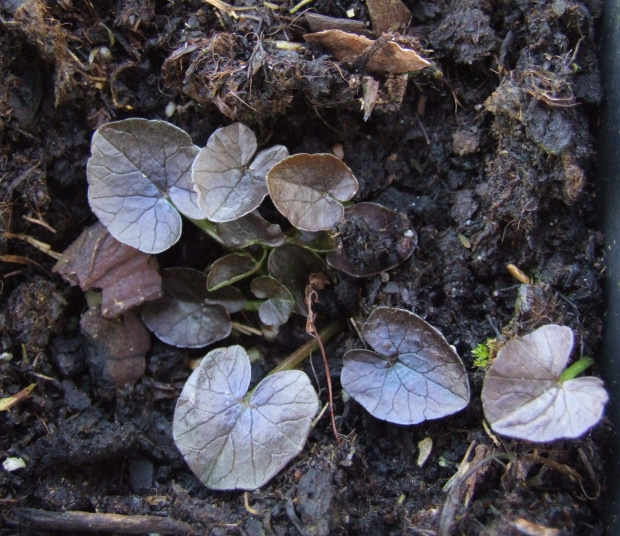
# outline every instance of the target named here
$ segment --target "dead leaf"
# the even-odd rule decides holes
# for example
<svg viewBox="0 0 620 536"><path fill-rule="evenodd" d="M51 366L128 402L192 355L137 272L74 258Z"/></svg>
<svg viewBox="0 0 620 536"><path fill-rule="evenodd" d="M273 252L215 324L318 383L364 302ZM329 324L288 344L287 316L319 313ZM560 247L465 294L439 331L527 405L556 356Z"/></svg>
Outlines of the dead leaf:
<svg viewBox="0 0 620 536"><path fill-rule="evenodd" d="M81 234L76 241L68 247L52 270L56 273L60 273L71 285L79 285L83 291L93 288L102 288L102 302L101 315L106 318L114 318L126 311L146 301L157 299L162 295L161 282L156 258L119 242L108 233L101 223L96 223Z"/></svg>
<svg viewBox="0 0 620 536"><path fill-rule="evenodd" d="M320 32L304 35L306 41L322 44L340 61L355 61L367 52L370 47L376 44L381 45L368 56L366 67L369 71L382 73L397 74L420 70L431 65L429 62L410 49L405 49L393 41L382 38L383 44L365 37L337 30L328 30Z"/></svg>
<svg viewBox="0 0 620 536"><path fill-rule="evenodd" d="M146 366L145 354L150 350L151 344L150 334L136 315L132 312L126 313L120 320L110 320L100 316L99 306L91 308L83 314L80 320L80 330L87 340L86 350L88 364L93 381L97 388L99 396L105 399L112 399L116 392L116 388L129 384L135 384L144 373Z"/></svg>
<svg viewBox="0 0 620 536"><path fill-rule="evenodd" d="M362 105L362 109L364 112L364 122L369 119L377 101L379 89L379 82L371 77L364 77L362 84L363 94Z"/></svg>

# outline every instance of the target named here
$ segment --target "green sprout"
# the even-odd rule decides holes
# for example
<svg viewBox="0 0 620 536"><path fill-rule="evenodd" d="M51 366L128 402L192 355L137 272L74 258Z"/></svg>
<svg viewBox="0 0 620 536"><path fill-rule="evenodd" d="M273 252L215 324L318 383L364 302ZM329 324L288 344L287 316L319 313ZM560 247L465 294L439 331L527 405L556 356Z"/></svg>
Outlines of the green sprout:
<svg viewBox="0 0 620 536"><path fill-rule="evenodd" d="M491 338L484 343L479 343L471 352L474 357L473 365L478 368L488 368L490 361L491 353L489 345Z"/></svg>

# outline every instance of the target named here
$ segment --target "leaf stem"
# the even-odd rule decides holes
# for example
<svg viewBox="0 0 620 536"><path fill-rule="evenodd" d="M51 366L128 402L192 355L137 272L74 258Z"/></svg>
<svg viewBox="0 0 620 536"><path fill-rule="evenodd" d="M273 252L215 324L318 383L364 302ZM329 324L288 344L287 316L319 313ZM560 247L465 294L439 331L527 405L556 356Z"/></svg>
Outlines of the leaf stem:
<svg viewBox="0 0 620 536"><path fill-rule="evenodd" d="M260 307L265 301L266 300L246 300L244 308L244 310L249 311L257 311Z"/></svg>
<svg viewBox="0 0 620 536"><path fill-rule="evenodd" d="M594 359L587 357L583 357L574 363L569 367L563 371L559 378L560 383L561 382L573 379L577 377L594 363Z"/></svg>
<svg viewBox="0 0 620 536"><path fill-rule="evenodd" d="M199 220L188 218L190 221L205 233L221 245L226 246L224 242L217 232L216 229L215 224L207 219Z"/></svg>
<svg viewBox="0 0 620 536"><path fill-rule="evenodd" d="M291 370L296 368L313 352L320 348L316 338L312 338L305 343L291 354L281 363L270 372L269 375L285 370ZM338 319L329 324L318 333L322 341L326 342L328 341L343 330L345 326L345 321Z"/></svg>

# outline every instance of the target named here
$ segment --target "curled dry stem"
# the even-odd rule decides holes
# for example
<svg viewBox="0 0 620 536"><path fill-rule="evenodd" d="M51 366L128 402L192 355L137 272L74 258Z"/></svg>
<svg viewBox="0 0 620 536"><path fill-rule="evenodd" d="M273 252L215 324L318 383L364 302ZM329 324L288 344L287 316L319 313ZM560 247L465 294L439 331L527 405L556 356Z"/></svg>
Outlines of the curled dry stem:
<svg viewBox="0 0 620 536"><path fill-rule="evenodd" d="M333 398L330 371L323 343L314 323L315 315L313 311L313 304L318 301L318 295L314 287L315 283L311 282L306 288L305 294L306 296L306 303L308 310L308 316L306 326L306 332L313 337L314 337L318 344L320 349L326 374L326 379L328 391L328 399L330 411L330 415L332 428L337 444L340 445L340 439L335 420L333 405ZM311 274L311 281L316 274Z"/></svg>

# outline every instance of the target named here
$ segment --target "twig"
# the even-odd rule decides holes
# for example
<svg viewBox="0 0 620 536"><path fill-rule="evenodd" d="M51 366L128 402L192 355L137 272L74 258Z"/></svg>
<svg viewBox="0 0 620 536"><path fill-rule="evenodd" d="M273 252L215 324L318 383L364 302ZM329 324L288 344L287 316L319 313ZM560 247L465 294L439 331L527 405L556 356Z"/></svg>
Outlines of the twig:
<svg viewBox="0 0 620 536"><path fill-rule="evenodd" d="M4 411L8 410L18 403L30 397L32 392L36 386L36 383L32 383L27 387L23 389L14 395L4 398L0 398L0 411Z"/></svg>
<svg viewBox="0 0 620 536"><path fill-rule="evenodd" d="M289 11L290 14L295 14L298 10L307 5L313 2L315 0L302 0L296 5L292 8Z"/></svg>
<svg viewBox="0 0 620 536"><path fill-rule="evenodd" d="M183 522L172 519L146 515L130 515L90 513L77 511L63 512L55 512L26 508L17 508L14 513L21 524L41 530L53 530L65 532L71 531L80 532L114 532L130 534L155 533L164 533L176 535L194 534L192 528Z"/></svg>
<svg viewBox="0 0 620 536"><path fill-rule="evenodd" d="M9 232L4 232L4 237L10 239L18 239L26 242L54 259L59 260L63 255L54 251L53 251L51 246L44 242L38 240L28 235L22 234L17 234Z"/></svg>
<svg viewBox="0 0 620 536"><path fill-rule="evenodd" d="M236 322L232 322L232 328L236 330L245 335L255 335L260 336L264 335L262 331L247 325Z"/></svg>

